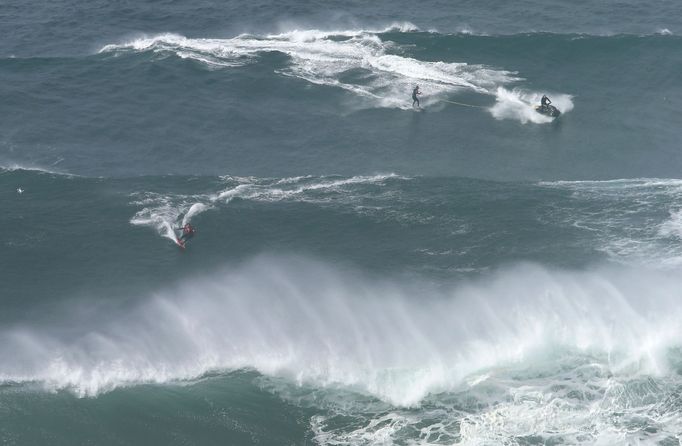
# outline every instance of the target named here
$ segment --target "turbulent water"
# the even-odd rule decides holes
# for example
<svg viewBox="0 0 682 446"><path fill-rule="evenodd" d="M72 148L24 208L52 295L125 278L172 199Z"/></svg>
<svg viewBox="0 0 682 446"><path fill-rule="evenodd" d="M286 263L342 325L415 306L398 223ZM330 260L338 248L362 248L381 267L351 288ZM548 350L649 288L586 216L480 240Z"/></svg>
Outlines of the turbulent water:
<svg viewBox="0 0 682 446"><path fill-rule="evenodd" d="M0 443L11 445L235 444L292 445L679 445L682 440L682 196L679 108L682 104L682 6L678 1L522 2L326 2L291 0L276 2L193 1L47 2L8 0L0 8L0 204L0 280ZM532 109L546 93L563 114L553 121ZM180 226L190 222L198 231L183 251L174 243ZM412 108L411 91L419 84L423 113Z"/></svg>

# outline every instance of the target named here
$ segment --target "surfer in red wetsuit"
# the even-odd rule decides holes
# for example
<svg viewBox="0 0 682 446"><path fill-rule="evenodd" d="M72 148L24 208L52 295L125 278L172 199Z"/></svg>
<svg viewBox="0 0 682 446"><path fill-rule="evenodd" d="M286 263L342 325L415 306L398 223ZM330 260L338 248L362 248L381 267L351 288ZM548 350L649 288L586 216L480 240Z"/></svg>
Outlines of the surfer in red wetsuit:
<svg viewBox="0 0 682 446"><path fill-rule="evenodd" d="M187 223L181 228L177 229L182 230L182 234L179 238L178 240L184 247L184 245L188 240L194 236L196 231L195 229L191 224Z"/></svg>

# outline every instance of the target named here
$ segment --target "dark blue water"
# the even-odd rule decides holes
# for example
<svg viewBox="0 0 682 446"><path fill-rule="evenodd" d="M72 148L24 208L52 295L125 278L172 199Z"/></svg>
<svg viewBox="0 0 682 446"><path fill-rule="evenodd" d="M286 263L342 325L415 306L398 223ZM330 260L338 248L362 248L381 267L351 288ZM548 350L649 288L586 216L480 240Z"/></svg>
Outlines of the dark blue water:
<svg viewBox="0 0 682 446"><path fill-rule="evenodd" d="M506 444L680 444L680 281L682 222L678 109L682 104L682 8L678 2L521 3L431 1L417 5L400 2L88 2L59 1L49 3L8 1L0 7L0 173L0 279L0 439L7 444L317 444L321 445ZM545 93L563 114L554 121L533 110ZM182 225L191 222L197 234L182 251L174 242ZM413 86L420 85L422 111L411 107Z"/></svg>

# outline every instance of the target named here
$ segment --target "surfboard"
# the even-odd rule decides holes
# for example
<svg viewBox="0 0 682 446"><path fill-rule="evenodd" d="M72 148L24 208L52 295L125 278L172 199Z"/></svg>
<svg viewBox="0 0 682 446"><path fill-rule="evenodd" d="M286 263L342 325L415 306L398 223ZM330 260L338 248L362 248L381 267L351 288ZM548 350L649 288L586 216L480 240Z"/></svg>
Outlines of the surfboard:
<svg viewBox="0 0 682 446"><path fill-rule="evenodd" d="M175 242L180 248L184 250L185 248L185 244L181 241L179 239L175 238Z"/></svg>

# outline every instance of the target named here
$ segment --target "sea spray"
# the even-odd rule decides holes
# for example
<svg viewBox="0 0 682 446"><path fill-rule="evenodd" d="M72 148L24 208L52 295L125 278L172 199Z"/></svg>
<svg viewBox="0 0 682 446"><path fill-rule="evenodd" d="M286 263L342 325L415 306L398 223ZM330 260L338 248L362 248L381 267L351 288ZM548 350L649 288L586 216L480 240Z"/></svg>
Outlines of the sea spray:
<svg viewBox="0 0 682 446"><path fill-rule="evenodd" d="M540 104L540 100L543 94L538 92L530 92L519 89L508 90L502 87L498 87L495 93L496 103L490 110L491 114L498 119L514 119L519 121L524 124L530 122L538 124L553 122L555 119L541 114L534 109ZM547 93L551 98L552 104L558 108L562 114L569 113L573 108L572 96L564 94L553 94Z"/></svg>
<svg viewBox="0 0 682 446"><path fill-rule="evenodd" d="M442 291L423 283L372 279L356 273L343 273L318 262L297 258L265 257L143 296L135 307L116 309L87 320L76 318L66 309L50 324L2 330L1 352L16 359L1 366L0 375L5 382L39 381L52 388L70 388L82 395L93 395L119 386L148 382L165 382L194 378L212 370L256 369L261 373L319 386L340 386L352 388L399 406L417 405L429 394L460 389L472 374L520 363L528 364L555 351L582 352L604 357L605 364L613 374L647 373L661 376L669 373L668 350L679 346L681 338L677 300L680 279L674 275L614 268L598 268L591 272L554 271L528 264L497 272L491 277Z"/></svg>

